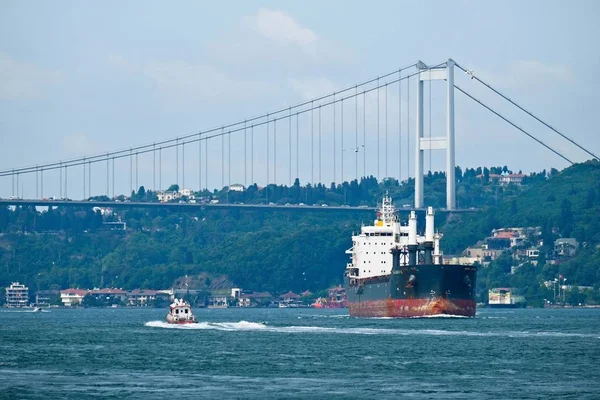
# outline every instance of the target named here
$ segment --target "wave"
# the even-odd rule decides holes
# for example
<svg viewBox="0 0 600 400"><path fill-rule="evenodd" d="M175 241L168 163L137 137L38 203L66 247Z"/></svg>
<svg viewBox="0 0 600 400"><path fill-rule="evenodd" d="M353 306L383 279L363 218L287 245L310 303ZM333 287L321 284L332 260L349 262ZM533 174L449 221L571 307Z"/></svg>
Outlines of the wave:
<svg viewBox="0 0 600 400"><path fill-rule="evenodd" d="M402 329L380 328L354 328L309 326L270 326L263 323L243 321L236 322L199 322L195 324L185 324L181 325L171 324L161 321L152 321L145 323L147 327L188 330L211 330L232 332L241 331L258 331L276 333L301 333L324 334L382 335L391 335L410 336L415 335L438 336L494 337L529 338L595 338L600 339L599 334L574 333L546 331L535 332L523 331L500 331L494 332L462 331L431 329Z"/></svg>

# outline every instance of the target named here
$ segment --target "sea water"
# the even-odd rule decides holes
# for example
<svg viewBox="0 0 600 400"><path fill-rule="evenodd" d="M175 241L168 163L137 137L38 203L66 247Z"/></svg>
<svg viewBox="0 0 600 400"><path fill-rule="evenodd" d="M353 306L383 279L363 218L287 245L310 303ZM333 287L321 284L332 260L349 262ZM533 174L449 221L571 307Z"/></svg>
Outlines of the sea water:
<svg viewBox="0 0 600 400"><path fill-rule="evenodd" d="M600 309L525 309L503 310L479 309L476 318L361 319L348 317L347 310L285 309L195 309L198 325L170 325L164 322L165 309L119 308L115 309L53 309L40 313L0 309L0 398L119 398L293 399L298 398L320 399L457 398L499 398L518 399L560 398L587 399L600 398Z"/></svg>

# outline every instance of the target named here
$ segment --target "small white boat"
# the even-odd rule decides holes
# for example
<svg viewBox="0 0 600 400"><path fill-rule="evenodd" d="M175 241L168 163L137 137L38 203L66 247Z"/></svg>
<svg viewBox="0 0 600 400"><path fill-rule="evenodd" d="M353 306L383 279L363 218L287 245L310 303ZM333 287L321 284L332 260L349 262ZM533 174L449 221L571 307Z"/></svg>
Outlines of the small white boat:
<svg viewBox="0 0 600 400"><path fill-rule="evenodd" d="M170 306L169 312L166 316L166 322L173 324L184 324L197 323L196 319L192 312L190 304L182 299L175 299L173 303Z"/></svg>
<svg viewBox="0 0 600 400"><path fill-rule="evenodd" d="M33 312L42 312L42 308L40 307L34 307L32 311Z"/></svg>

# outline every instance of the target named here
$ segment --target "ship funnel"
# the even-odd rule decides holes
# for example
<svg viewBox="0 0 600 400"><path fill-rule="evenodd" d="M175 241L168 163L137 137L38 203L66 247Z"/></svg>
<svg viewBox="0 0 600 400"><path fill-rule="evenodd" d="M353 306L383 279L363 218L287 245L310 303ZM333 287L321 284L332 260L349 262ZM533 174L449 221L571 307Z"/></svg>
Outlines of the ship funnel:
<svg viewBox="0 0 600 400"><path fill-rule="evenodd" d="M408 245L417 245L417 222L416 215L414 211L411 211L408 224L409 229L408 236Z"/></svg>
<svg viewBox="0 0 600 400"><path fill-rule="evenodd" d="M426 242L433 242L434 240L434 214L433 207L428 207L427 209L426 220L425 241Z"/></svg>
<svg viewBox="0 0 600 400"><path fill-rule="evenodd" d="M417 264L417 223L415 211L411 211L408 224L409 229L408 234L408 242L409 262L409 266L413 266Z"/></svg>
<svg viewBox="0 0 600 400"><path fill-rule="evenodd" d="M425 242L423 243L424 253L424 260L426 264L432 264L433 262L432 254L434 250L434 213L432 207L428 207L427 210L426 217L425 238Z"/></svg>

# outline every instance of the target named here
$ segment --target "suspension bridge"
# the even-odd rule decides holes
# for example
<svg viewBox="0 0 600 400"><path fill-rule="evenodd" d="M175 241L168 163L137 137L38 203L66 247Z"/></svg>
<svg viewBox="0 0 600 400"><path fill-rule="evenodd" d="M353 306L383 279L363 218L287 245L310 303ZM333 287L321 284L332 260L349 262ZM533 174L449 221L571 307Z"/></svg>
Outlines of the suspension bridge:
<svg viewBox="0 0 600 400"><path fill-rule="evenodd" d="M234 184L252 185L256 183L265 188L265 206L278 207L268 202L269 187L273 185L292 185L297 177L312 185L347 182L371 175L379 179L394 178L401 182L414 177L414 208L422 209L425 203L423 186L425 159L429 160L431 170L432 151L445 150L446 202L445 211L469 211L457 209L455 187L455 92L465 96L556 156L571 164L572 160L565 155L563 147L551 146L476 96L465 86L456 84L455 71L468 76L468 84L478 84L578 150L588 158L599 159L596 155L452 59L443 62L429 65L419 61L338 91L291 106L221 126L157 142L138 145L123 149L35 165L0 170L1 187L10 189L10 199L0 199L1 205L89 205L105 205L129 207L175 207L169 203L118 203L114 201L119 194L129 194L142 186L157 193L174 183L181 189L190 188L192 193L227 188ZM431 90L434 83L445 87L445 133L433 135L432 124L433 108ZM85 201L100 194L113 200L108 202ZM212 204L217 207L258 207L262 205ZM330 207L326 210L346 210L355 207ZM286 207L320 208L295 204ZM181 204L180 207L193 207L201 204ZM140 181L140 164L144 173ZM167 176L165 170L175 172ZM425 106L427 97L428 113Z"/></svg>

